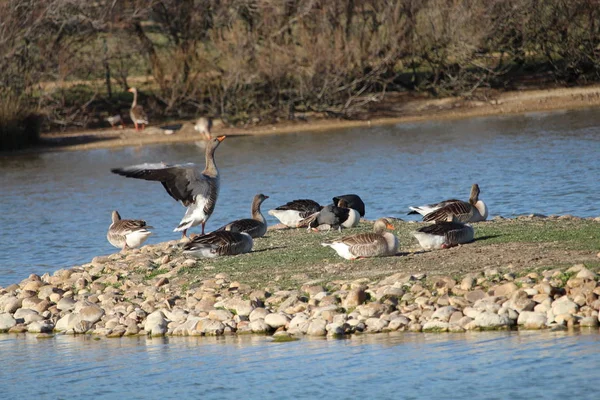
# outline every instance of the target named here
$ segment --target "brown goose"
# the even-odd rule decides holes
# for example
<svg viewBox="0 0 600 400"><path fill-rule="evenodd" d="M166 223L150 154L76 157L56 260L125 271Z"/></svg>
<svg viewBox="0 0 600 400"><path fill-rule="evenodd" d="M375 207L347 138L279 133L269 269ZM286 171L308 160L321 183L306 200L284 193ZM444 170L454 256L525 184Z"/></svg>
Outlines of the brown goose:
<svg viewBox="0 0 600 400"><path fill-rule="evenodd" d="M110 243L115 247L125 250L128 248L135 248L141 246L146 239L153 233L147 229L152 229L152 227L147 225L145 221L139 220L122 219L119 213L116 210L112 212L112 222L108 229L107 238Z"/></svg>
<svg viewBox="0 0 600 400"><path fill-rule="evenodd" d="M322 246L328 246L332 248L342 257L349 260L360 258L384 256L391 256L396 254L399 245L397 237L391 233L383 231L386 229L393 229L392 225L386 218L381 218L376 221L373 228L375 232L369 233L363 233L345 237L331 242L322 243Z"/></svg>
<svg viewBox="0 0 600 400"><path fill-rule="evenodd" d="M323 207L321 206L315 201L308 199L296 199L276 208L268 211L268 214L273 216L286 226L296 228L301 221L313 214L320 211Z"/></svg>
<svg viewBox="0 0 600 400"><path fill-rule="evenodd" d="M447 221L451 219L456 222L462 222L462 223L483 221L487 219L488 213L487 207L485 203L479 199L480 190L478 184L473 184L472 187L469 201L467 202L453 199L432 205L410 208L414 210L418 208L425 211L430 206L430 211L424 214L423 221L431 222L432 221Z"/></svg>
<svg viewBox="0 0 600 400"><path fill-rule="evenodd" d="M136 131L139 131L139 125L141 125L143 130L148 123L148 119L147 115L142 106L137 104L137 93L138 95L137 88L133 87L128 90L128 92L133 92L134 96L130 111L130 115L131 119L134 124Z"/></svg>
<svg viewBox="0 0 600 400"><path fill-rule="evenodd" d="M212 119L207 117L199 117L194 127L194 129L205 137L207 140L211 138L211 131L213 123L212 124Z"/></svg>
<svg viewBox="0 0 600 400"><path fill-rule="evenodd" d="M195 257L201 257L214 258L219 256L234 255L250 252L253 245L253 239L249 234L244 232L215 231L210 233L197 236L183 246L183 253Z"/></svg>
<svg viewBox="0 0 600 400"><path fill-rule="evenodd" d="M184 217L174 231L183 231L182 236L186 237L187 229L202 224L202 234L204 234L206 222L214 211L220 187L220 178L214 158L214 154L216 149L226 136L222 136L209 140L206 146L205 157L206 165L202 172L197 165L192 163L171 165L163 163L149 163L111 169L113 173L127 177L161 182L169 195L187 207Z"/></svg>
<svg viewBox="0 0 600 400"><path fill-rule="evenodd" d="M430 225L425 226L412 233L423 249L427 250L449 248L461 244L470 242L474 240L474 229L469 225L454 221L441 221Z"/></svg>
<svg viewBox="0 0 600 400"><path fill-rule="evenodd" d="M251 214L252 218L235 220L216 230L218 231L244 232L250 234L251 238L256 238L264 236L267 230L267 224L265 219L260 210L261 204L270 197L263 194L258 194L254 196L251 209Z"/></svg>

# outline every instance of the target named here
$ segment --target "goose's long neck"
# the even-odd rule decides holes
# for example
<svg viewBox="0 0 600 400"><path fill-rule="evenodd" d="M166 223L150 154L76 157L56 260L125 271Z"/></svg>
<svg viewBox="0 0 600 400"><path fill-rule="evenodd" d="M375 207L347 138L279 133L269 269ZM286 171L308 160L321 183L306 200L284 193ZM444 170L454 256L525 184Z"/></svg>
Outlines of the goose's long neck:
<svg viewBox="0 0 600 400"><path fill-rule="evenodd" d="M255 199L252 204L251 212L252 218L253 219L262 223L266 223L266 221L260 209L260 208L262 201L259 199Z"/></svg>
<svg viewBox="0 0 600 400"><path fill-rule="evenodd" d="M137 103L137 90L133 91L133 101L131 107L132 109L136 107Z"/></svg>
<svg viewBox="0 0 600 400"><path fill-rule="evenodd" d="M475 206L479 199L478 200L479 193L480 195L480 190L478 186L479 185L474 184L472 187L470 195L469 203L474 206Z"/></svg>
<svg viewBox="0 0 600 400"><path fill-rule="evenodd" d="M203 173L208 176L215 177L219 176L218 175L218 170L215 161L214 157L215 149L217 149L209 144L206 150L205 157L205 162L206 164L205 169Z"/></svg>

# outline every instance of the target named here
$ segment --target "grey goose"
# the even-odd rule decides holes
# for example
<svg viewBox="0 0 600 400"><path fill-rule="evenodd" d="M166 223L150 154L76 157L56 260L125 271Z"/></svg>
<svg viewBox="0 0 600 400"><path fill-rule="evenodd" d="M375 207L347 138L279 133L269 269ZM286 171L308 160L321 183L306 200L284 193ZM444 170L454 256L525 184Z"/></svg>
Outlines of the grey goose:
<svg viewBox="0 0 600 400"><path fill-rule="evenodd" d="M142 245L152 233L152 232L148 230L153 228L147 225L145 221L141 220L122 219L119 213L116 210L112 212L112 222L107 233L107 241L115 247L125 250L129 248L136 248Z"/></svg>
<svg viewBox="0 0 600 400"><path fill-rule="evenodd" d="M270 197L263 194L258 194L254 196L251 208L251 218L242 219L236 220L227 224L216 230L217 231L246 232L253 238L263 237L267 231L267 224L265 219L261 212L261 204Z"/></svg>
<svg viewBox="0 0 600 400"><path fill-rule="evenodd" d="M215 150L226 136L220 136L208 141L205 152L205 170L200 170L199 166L193 163L181 164L149 163L111 169L113 173L127 177L161 182L168 194L176 200L181 202L187 209L183 218L174 231L182 231L182 236L186 236L188 229L198 225L202 225L202 235L205 231L205 225L215 209L220 187L220 179L214 156Z"/></svg>

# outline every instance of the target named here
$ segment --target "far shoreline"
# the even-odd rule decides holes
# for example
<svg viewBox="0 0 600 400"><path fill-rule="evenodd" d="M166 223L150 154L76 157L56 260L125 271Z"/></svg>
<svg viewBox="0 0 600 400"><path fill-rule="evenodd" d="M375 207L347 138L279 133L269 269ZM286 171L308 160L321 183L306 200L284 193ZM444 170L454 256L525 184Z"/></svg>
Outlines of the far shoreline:
<svg viewBox="0 0 600 400"><path fill-rule="evenodd" d="M293 121L282 121L276 124L258 125L250 128L224 127L220 120L215 121L213 134L232 136L254 136L278 134L327 132L334 130L431 121L455 120L481 117L508 116L539 112L549 112L566 111L600 106L600 85L592 85L569 88L557 88L513 91L497 93L491 99L484 101L469 100L459 97L432 99L413 97L407 100L405 94L395 93L389 94L386 99L375 105L371 111L355 120L332 119L317 117L310 117L301 122ZM1 155L19 155L52 152L132 147L156 144L181 143L197 141L199 137L192 128L192 121L173 121L169 123L183 123L184 127L173 135L165 135L158 126L150 126L143 132L139 133L130 128L120 130L106 129L45 133L41 135L41 144L35 147L14 152L2 152Z"/></svg>

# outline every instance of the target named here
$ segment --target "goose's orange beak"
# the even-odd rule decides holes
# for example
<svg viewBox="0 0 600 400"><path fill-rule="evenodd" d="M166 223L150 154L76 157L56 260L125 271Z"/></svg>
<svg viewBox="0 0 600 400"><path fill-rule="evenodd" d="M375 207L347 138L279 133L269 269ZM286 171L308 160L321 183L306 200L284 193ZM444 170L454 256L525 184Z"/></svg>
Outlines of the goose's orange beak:
<svg viewBox="0 0 600 400"><path fill-rule="evenodd" d="M386 228L392 230L394 229L394 226L393 225L388 223L387 225L386 223Z"/></svg>
<svg viewBox="0 0 600 400"><path fill-rule="evenodd" d="M227 137L225 136L219 136L221 137L217 137L217 139L220 143L221 142Z"/></svg>

